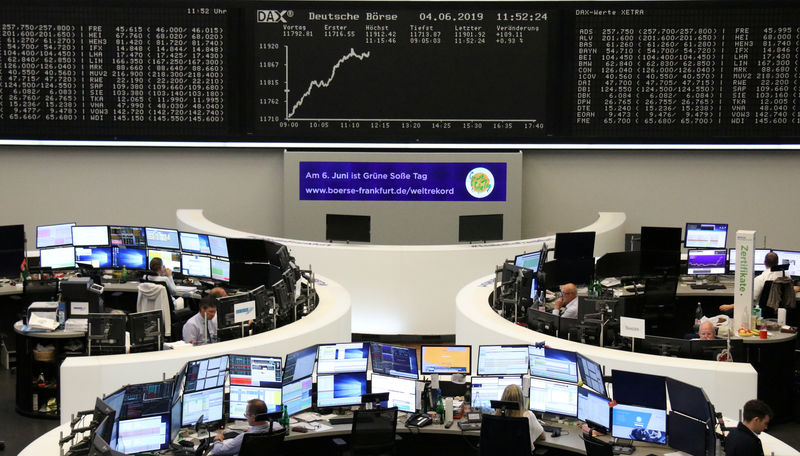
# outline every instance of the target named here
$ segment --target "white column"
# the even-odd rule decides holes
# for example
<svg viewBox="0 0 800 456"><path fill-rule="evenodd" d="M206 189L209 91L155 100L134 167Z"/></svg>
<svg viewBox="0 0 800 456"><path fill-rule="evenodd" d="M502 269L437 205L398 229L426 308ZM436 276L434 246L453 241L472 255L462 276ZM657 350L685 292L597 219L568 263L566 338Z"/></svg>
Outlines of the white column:
<svg viewBox="0 0 800 456"><path fill-rule="evenodd" d="M752 310L753 292L753 275L754 259L755 237L756 231L744 230L738 230L736 233L736 267L734 279L734 323L731 329L735 331L742 327L750 329L750 318Z"/></svg>

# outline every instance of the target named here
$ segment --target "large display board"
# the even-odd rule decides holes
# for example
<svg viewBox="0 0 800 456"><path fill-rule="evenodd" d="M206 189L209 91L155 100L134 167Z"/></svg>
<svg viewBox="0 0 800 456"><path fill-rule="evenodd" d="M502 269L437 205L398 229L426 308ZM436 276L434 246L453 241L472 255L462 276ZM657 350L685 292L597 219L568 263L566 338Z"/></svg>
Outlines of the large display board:
<svg viewBox="0 0 800 456"><path fill-rule="evenodd" d="M0 6L0 139L107 139L305 143L475 143L524 144L564 142L709 142L780 143L800 140L800 9L787 2L368 2L143 1L115 0L99 4L73 0L26 2L11 0Z"/></svg>

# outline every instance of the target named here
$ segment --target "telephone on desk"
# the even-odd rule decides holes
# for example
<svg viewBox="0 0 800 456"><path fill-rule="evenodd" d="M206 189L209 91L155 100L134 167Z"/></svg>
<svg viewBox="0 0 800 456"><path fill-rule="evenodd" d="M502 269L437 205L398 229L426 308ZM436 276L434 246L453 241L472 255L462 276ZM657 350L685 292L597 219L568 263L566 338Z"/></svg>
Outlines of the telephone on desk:
<svg viewBox="0 0 800 456"><path fill-rule="evenodd" d="M420 427L424 427L428 425L432 424L432 419L428 414L422 413L414 413L406 420L405 425L407 426Z"/></svg>

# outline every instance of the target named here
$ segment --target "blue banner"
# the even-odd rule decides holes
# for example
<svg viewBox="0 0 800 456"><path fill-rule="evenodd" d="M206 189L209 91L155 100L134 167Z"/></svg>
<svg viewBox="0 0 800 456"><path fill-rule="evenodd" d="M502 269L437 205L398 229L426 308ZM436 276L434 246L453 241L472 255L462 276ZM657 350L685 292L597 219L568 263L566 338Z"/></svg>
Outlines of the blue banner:
<svg viewBox="0 0 800 456"><path fill-rule="evenodd" d="M299 162L299 200L359 201L506 201L506 163L441 163L411 162L404 163L390 162Z"/></svg>

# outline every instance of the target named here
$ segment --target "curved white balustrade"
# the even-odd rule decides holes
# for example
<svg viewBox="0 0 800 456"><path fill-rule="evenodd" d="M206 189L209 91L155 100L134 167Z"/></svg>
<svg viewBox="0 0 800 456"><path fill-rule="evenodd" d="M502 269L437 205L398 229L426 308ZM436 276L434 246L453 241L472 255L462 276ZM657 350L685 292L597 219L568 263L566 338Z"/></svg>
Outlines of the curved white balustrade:
<svg viewBox="0 0 800 456"><path fill-rule="evenodd" d="M514 241L483 244L463 244L430 246L349 245L278 238L244 232L224 227L208 220L200 209L183 209L177 211L177 225L180 230L206 233L228 237L251 237L268 239L287 245L302 268L311 265L314 271L328 276L342 284L351 294L353 306L352 330L356 333L387 334L439 335L455 333L455 310L452 299L463 286L474 278L485 274L504 261L524 252L537 251L545 241L551 248L554 244L554 236ZM607 252L623 250L625 213L601 212L595 223L575 231L596 231L595 255L599 256Z"/></svg>
<svg viewBox="0 0 800 456"><path fill-rule="evenodd" d="M583 344L549 336L509 322L492 310L488 303L488 297L493 287L493 276L486 276L468 284L456 296L456 343L473 345L530 344L543 341L554 348L578 352L605 366L607 374L614 369L668 376L703 388L716 409L727 416L738 416L738 410L746 400L757 397L757 373L749 363L730 363L667 357L622 351ZM477 348L473 352L473 366L477 366Z"/></svg>
<svg viewBox="0 0 800 456"><path fill-rule="evenodd" d="M131 354L88 357L68 357L61 366L61 423L68 423L72 414L92 407L96 397L111 393L124 385L157 381L162 378L162 373L171 378L188 361L227 354L240 354L282 356L308 346L324 342L345 342L351 340L351 306L349 293L338 284L318 275L316 289L320 299L317 308L306 317L300 320L268 332L239 339L202 346L175 350Z"/></svg>

